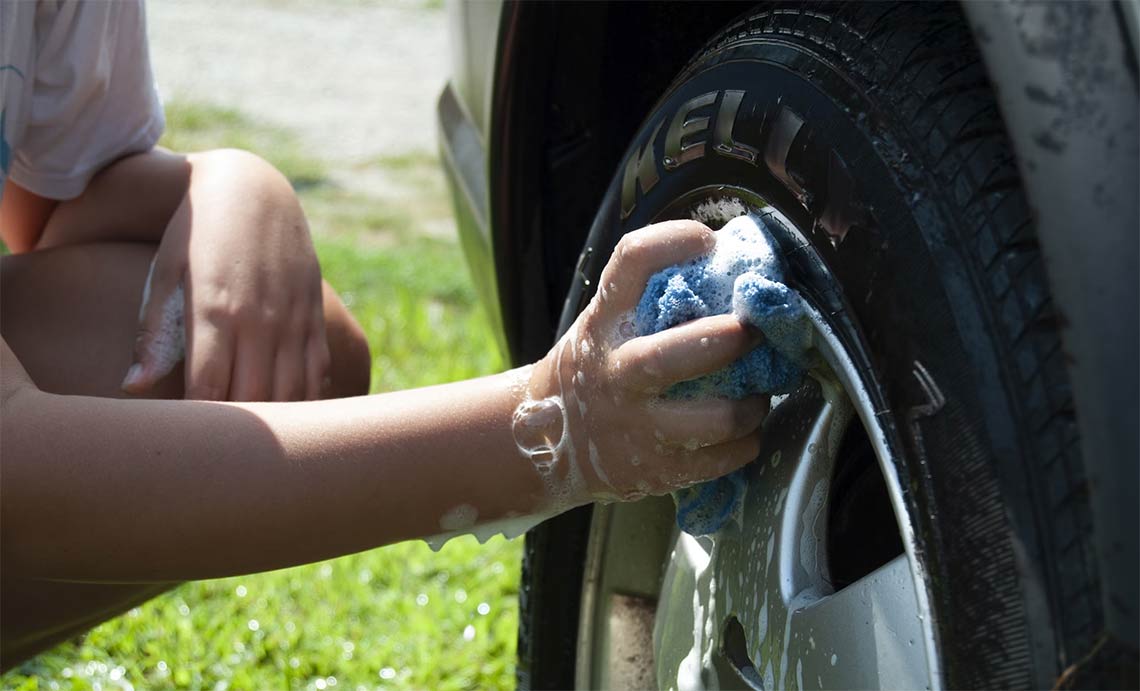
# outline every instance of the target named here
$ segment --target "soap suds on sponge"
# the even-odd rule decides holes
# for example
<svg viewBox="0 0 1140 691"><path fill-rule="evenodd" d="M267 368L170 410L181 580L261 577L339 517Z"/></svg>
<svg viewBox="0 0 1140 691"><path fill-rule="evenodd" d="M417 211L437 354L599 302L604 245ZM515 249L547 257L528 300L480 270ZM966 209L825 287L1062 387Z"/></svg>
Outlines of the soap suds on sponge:
<svg viewBox="0 0 1140 691"><path fill-rule="evenodd" d="M688 399L710 396L738 399L757 394L788 394L799 386L812 361L809 350L812 339L811 327L800 295L784 284L786 265L774 240L759 218L739 215L717 232L717 243L711 252L652 275L633 316L636 336L652 334L700 317L731 313L764 333L764 343L726 368L700 378L676 384L665 393L668 397ZM716 532L738 513L747 486L742 469L730 475L674 493L679 527L696 536Z"/></svg>

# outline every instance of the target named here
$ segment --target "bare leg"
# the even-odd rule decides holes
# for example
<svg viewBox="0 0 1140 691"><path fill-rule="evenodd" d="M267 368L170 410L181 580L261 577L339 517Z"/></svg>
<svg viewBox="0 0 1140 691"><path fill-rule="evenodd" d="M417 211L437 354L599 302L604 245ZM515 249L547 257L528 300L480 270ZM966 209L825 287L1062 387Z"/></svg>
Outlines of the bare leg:
<svg viewBox="0 0 1140 691"><path fill-rule="evenodd" d="M105 243L70 246L0 259L0 332L40 389L61 394L109 397L128 397L118 387L130 362L142 289L155 249L152 245ZM174 583L122 584L66 583L6 578L0 579L0 671L167 590ZM349 396L367 393L370 368L368 346L363 333L329 285L324 284L324 306L331 358L331 396ZM182 398L183 389L181 366L163 380L151 395L160 398Z"/></svg>

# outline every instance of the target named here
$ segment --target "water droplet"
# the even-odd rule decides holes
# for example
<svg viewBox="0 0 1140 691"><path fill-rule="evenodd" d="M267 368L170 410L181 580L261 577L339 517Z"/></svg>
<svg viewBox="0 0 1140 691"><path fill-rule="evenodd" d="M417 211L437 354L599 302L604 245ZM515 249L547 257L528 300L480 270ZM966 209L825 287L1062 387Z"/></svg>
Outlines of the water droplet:
<svg viewBox="0 0 1140 691"><path fill-rule="evenodd" d="M832 653L830 660L830 664L833 666L837 665L838 658L837 654Z"/></svg>
<svg viewBox="0 0 1140 691"><path fill-rule="evenodd" d="M242 598L247 595L247 588L243 585L238 585L235 589L235 593L237 597Z"/></svg>
<svg viewBox="0 0 1140 691"><path fill-rule="evenodd" d="M478 604L477 609L478 614L483 616L487 615L490 611L490 606L487 602L482 602Z"/></svg>
<svg viewBox="0 0 1140 691"><path fill-rule="evenodd" d="M389 680L395 678L396 672L393 668L389 667L385 667L380 670L379 675L382 679Z"/></svg>
<svg viewBox="0 0 1140 691"><path fill-rule="evenodd" d="M463 635L464 640L469 641L474 640L476 633L475 627L473 625L469 625L464 628Z"/></svg>
<svg viewBox="0 0 1140 691"><path fill-rule="evenodd" d="M455 592L454 597L455 601L460 604L464 603L467 599L467 594L465 590L460 589Z"/></svg>
<svg viewBox="0 0 1140 691"><path fill-rule="evenodd" d="M315 688L319 691L324 691L327 687L327 682L323 679L316 679L314 683Z"/></svg>
<svg viewBox="0 0 1140 691"><path fill-rule="evenodd" d="M250 619L247 623L248 630L255 632L259 630L260 626L259 621L255 619Z"/></svg>
<svg viewBox="0 0 1140 691"><path fill-rule="evenodd" d="M416 597L415 601L417 605L422 607L427 605L429 601L429 597L424 593L419 593Z"/></svg>

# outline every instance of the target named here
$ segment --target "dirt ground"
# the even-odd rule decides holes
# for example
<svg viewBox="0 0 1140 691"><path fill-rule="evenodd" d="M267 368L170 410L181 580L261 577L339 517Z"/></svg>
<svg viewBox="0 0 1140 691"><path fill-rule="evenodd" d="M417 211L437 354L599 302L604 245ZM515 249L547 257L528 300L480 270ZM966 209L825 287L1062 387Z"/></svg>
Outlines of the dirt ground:
<svg viewBox="0 0 1140 691"><path fill-rule="evenodd" d="M294 130L318 158L346 163L436 149L435 102L444 83L449 59L446 41L446 15L443 8L431 2L338 0L319 2L296 0L193 0L149 0L148 18L153 64L163 99L182 99L233 107L261 121Z"/></svg>

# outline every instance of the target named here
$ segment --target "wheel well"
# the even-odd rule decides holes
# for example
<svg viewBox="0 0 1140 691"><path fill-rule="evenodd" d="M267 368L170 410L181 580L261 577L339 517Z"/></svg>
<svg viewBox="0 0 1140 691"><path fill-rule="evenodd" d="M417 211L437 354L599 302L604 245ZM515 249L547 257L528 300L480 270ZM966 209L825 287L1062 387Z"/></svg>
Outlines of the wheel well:
<svg viewBox="0 0 1140 691"><path fill-rule="evenodd" d="M692 3L622 2L550 3L521 2L504 7L493 97L489 169L491 222L504 327L513 362L530 362L543 355L553 341L559 313L596 210L631 137L673 78L715 33L753 5L739 2Z"/></svg>

